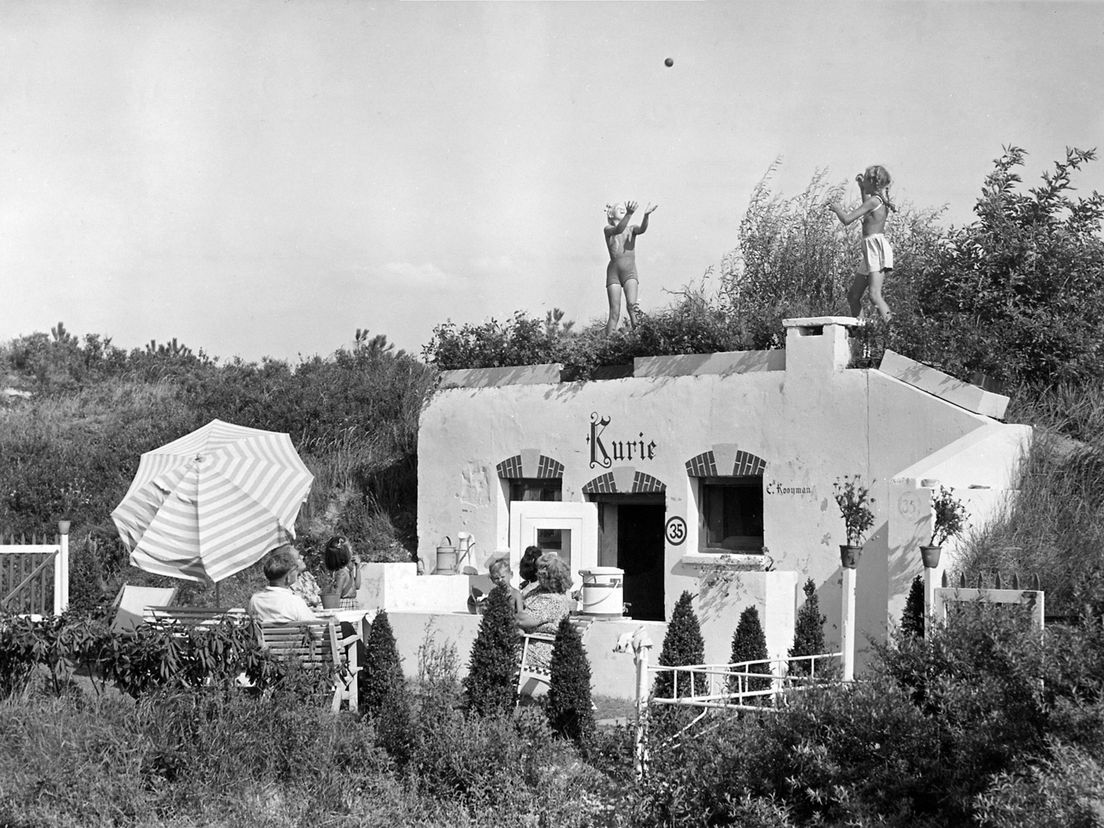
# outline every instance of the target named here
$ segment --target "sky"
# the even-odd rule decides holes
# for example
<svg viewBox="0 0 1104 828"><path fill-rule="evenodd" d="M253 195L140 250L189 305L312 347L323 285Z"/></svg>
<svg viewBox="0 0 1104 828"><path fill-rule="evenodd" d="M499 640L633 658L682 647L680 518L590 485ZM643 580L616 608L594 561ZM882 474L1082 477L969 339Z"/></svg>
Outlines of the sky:
<svg viewBox="0 0 1104 828"><path fill-rule="evenodd" d="M895 201L945 209L946 224L968 223L983 178L1006 143L1029 151L1024 177L1030 183L1070 146L1097 147L1104 130L1104 2L860 2L352 2L329 0L171 2L6 0L0 4L0 343L62 322L73 334L103 334L125 349L174 338L219 359L306 359L351 346L357 329L366 329L417 355L440 322L473 323L560 308L580 325L605 317L605 204L628 199L659 204L636 248L643 309L660 308L733 249L750 192L777 158L774 192L794 196L820 168L841 183L869 164L883 163L893 175ZM1104 158L1074 178L1081 191L1104 190Z"/></svg>

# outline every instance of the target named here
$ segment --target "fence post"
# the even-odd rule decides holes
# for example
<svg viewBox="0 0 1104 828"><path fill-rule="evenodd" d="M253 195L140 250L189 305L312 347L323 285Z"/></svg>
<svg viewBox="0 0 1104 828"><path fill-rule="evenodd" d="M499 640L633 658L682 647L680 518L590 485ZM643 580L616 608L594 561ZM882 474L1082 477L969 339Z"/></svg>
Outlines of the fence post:
<svg viewBox="0 0 1104 828"><path fill-rule="evenodd" d="M842 641L842 655L843 681L851 682L854 677L855 643L855 611L857 576L856 568L844 567L842 573L843 588L842 601L842 621L841 625Z"/></svg>
<svg viewBox="0 0 1104 828"><path fill-rule="evenodd" d="M59 552L55 560L54 593L54 614L59 615L68 609L69 601L69 539L70 521L61 519L58 523L59 539Z"/></svg>
<svg viewBox="0 0 1104 828"><path fill-rule="evenodd" d="M937 586L937 567L928 567L925 563L924 572L924 582L923 586L924 594L924 636L926 640L931 637L932 620L934 616L934 602L935 590Z"/></svg>
<svg viewBox="0 0 1104 828"><path fill-rule="evenodd" d="M646 736L648 688L648 662L653 642L640 628L633 637L632 643L636 673L636 726L634 748L634 771L638 780L643 777L647 763L647 740Z"/></svg>

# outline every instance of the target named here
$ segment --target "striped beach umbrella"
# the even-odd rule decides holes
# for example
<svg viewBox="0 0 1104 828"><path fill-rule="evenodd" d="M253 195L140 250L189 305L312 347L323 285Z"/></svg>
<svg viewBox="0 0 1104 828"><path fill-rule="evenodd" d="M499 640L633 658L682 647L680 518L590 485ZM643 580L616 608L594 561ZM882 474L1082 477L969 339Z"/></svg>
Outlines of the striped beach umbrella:
<svg viewBox="0 0 1104 828"><path fill-rule="evenodd" d="M286 434L239 426L216 420L162 447L142 454L138 471L125 497L111 514L133 565L152 573L198 581L211 580L217 582L253 564L269 550L294 538L294 522L314 480Z"/></svg>

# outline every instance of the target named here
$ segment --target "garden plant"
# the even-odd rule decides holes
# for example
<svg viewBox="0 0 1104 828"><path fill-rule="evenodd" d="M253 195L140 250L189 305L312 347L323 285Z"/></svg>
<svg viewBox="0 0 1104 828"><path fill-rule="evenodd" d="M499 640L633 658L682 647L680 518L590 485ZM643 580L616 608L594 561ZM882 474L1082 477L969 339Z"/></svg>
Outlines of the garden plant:
<svg viewBox="0 0 1104 828"><path fill-rule="evenodd" d="M833 486L834 497L845 525L846 537L848 546L858 547L863 545L867 533L873 524L874 516L872 508L874 501L859 475L838 477Z"/></svg>

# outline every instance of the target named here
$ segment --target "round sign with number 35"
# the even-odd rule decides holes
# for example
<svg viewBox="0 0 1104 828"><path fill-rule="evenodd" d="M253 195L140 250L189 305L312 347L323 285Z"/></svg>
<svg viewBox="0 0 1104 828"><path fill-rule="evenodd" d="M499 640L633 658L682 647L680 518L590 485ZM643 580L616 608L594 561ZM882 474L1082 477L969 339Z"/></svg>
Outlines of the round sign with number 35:
<svg viewBox="0 0 1104 828"><path fill-rule="evenodd" d="M687 528L685 520L679 516L673 516L666 521L665 528L665 538L668 543L675 546L680 545L686 540Z"/></svg>

